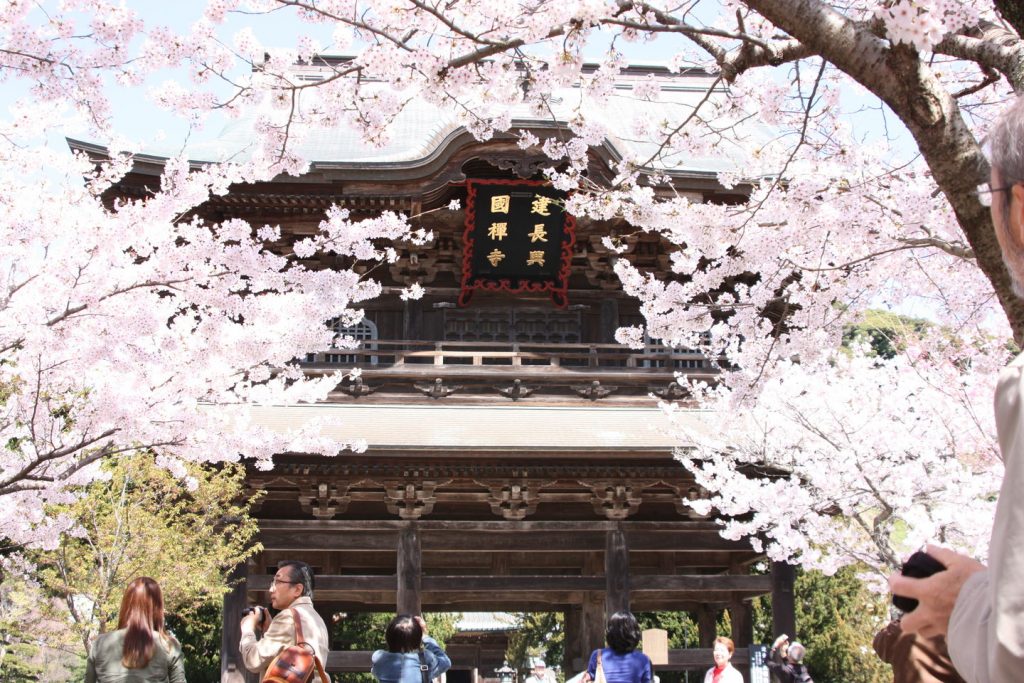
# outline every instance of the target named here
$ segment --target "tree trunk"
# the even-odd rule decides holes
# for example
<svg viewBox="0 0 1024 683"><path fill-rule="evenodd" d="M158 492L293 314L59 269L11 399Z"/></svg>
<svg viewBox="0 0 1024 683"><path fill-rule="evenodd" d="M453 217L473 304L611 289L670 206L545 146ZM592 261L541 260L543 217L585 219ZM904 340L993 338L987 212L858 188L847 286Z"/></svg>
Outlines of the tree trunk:
<svg viewBox="0 0 1024 683"><path fill-rule="evenodd" d="M1017 0L995 0L994 3L999 13L1004 20L1011 25L1018 35L1024 35L1024 6Z"/></svg>
<svg viewBox="0 0 1024 683"><path fill-rule="evenodd" d="M890 47L887 41L876 36L864 25L855 23L819 0L745 0L748 6L803 43L883 100L904 123L913 136L939 187L950 203L967 241L973 249L978 266L990 281L1019 344L1024 343L1024 302L1013 293L987 208L981 205L974 191L979 183L988 182L988 164L962 117L957 101L945 89L913 48L905 45Z"/></svg>

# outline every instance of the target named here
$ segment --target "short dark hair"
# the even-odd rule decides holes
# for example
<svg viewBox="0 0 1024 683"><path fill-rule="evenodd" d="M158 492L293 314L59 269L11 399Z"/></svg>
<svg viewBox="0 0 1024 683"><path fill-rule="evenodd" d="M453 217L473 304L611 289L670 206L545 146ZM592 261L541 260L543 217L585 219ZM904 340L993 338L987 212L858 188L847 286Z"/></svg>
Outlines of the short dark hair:
<svg viewBox="0 0 1024 683"><path fill-rule="evenodd" d="M641 634L638 622L633 614L624 611L614 613L608 620L606 631L606 642L616 653L625 654L634 650L640 642Z"/></svg>
<svg viewBox="0 0 1024 683"><path fill-rule="evenodd" d="M286 560L278 563L278 569L287 567L292 581L302 586L303 591L301 596L313 599L314 581L314 573L312 567L308 564L304 562L295 560Z"/></svg>
<svg viewBox="0 0 1024 683"><path fill-rule="evenodd" d="M408 614L400 614L392 619L386 628L385 637L389 652L403 653L419 651L422 641L423 635L421 626L413 616Z"/></svg>

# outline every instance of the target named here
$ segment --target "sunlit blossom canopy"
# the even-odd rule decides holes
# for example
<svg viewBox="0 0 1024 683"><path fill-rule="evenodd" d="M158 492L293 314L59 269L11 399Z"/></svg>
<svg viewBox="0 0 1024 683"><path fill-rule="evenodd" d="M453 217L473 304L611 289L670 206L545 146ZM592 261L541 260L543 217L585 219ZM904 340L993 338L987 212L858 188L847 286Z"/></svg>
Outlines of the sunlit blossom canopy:
<svg viewBox="0 0 1024 683"><path fill-rule="evenodd" d="M664 66L631 65L614 79L614 91L607 100L598 104L581 84L554 89L547 112L534 111L524 102L508 109L513 130L530 130L543 139L557 131L569 129L580 110L586 111L591 131L603 131L603 141L594 140L594 149L611 162L627 158L671 175L713 177L722 172L739 172L739 149L734 157L719 150L712 156L693 156L660 149L655 137L644 131L679 126L708 97L713 104L725 103L725 88L720 79L707 71L693 68L676 71ZM310 161L314 169L346 168L415 168L428 163L471 141L473 122L466 122L454 107L435 104L418 95L389 94L408 101L388 127L388 137L375 146L358 130L343 122L332 128L304 125L301 117L320 97L316 88L302 91L297 104L298 115L293 123L291 152ZM184 148L186 156L195 162L246 161L252 156L257 121L263 116L280 117L269 102L259 109L251 109L225 127L214 139L196 142ZM292 76L295 82L315 82L328 76L334 66L346 59L325 57L321 65L297 67ZM753 141L769 139L774 131L760 123L744 124L746 132ZM155 156L173 156L180 150L151 148L144 151ZM734 123L733 114L722 111L722 126Z"/></svg>

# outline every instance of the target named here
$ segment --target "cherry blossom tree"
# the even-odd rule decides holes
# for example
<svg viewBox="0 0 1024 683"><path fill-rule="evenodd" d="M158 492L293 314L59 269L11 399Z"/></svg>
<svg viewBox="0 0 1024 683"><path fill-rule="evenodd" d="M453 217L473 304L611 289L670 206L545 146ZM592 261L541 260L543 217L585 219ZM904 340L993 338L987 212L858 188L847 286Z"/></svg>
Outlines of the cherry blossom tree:
<svg viewBox="0 0 1024 683"><path fill-rule="evenodd" d="M733 450L706 446L709 462L687 458L722 511L754 517L729 529L774 539L773 556L798 557L817 567L871 557L873 567L893 560L891 519L973 545L975 523L960 528L932 503L968 481L979 496L993 488L992 428L981 399L1007 355L1007 341L1024 337L1024 303L1014 295L977 188L989 172L980 142L999 107L1024 83L1024 45L1013 3L897 0L732 0L671 3L622 0L525 0L517 2L404 0L212 0L186 33L145 23L127 7L101 0L9 3L1 10L0 77L28 85L28 98L4 127L2 198L5 208L0 338L6 455L0 467L0 510L26 510L0 532L26 542L47 537L41 503L59 497L64 485L95 475L95 460L141 446L161 449L172 462L252 456L263 462L284 449L333 452L339 445L257 433L244 420L245 405L260 401L317 400L337 379L305 380L290 359L331 339L317 321L358 318L355 306L378 289L352 272L313 272L262 247L276 229L234 221L210 226L190 218L189 210L230 184L304 170L294 142L318 127L355 126L368 142L383 143L396 116L416 97L455 114L479 140L508 133L552 159L547 174L557 187L573 191L569 211L592 219L625 218L635 230L657 233L674 245L671 274L657 279L620 258L615 267L626 291L640 299L647 324L618 331L622 343L639 344L646 335L674 346L705 347L728 367L713 395L693 386L695 397L747 414L762 439L757 447L737 436ZM190 80L171 82L154 91L156 102L193 121L255 111L255 151L247 163L190 169L183 160L170 161L161 190L146 200L106 208L97 197L130 164L110 127L109 83L136 84L163 69L185 66ZM589 150L609 134L592 113L615 97L614 80L636 48L654 42L674 70L699 67L714 73L717 84L700 103L655 121L643 116L629 124L652 154L620 160L613 183L599 185L585 174ZM840 354L843 327L878 305L924 307L942 332L906 342L903 357L883 362ZM23 141L59 113L58 104L80 113L111 143L111 161L96 168L81 159L45 159ZM296 247L304 257L323 249L371 259L390 257L371 239L413 239L403 215L355 223L336 209L316 237ZM697 203L675 191L672 178L688 158L728 157L733 168L718 180L750 197L740 205ZM309 35L281 36L283 45L263 46L250 30L220 33L240 12L291 15L309 24ZM814 468L841 466L861 487L894 462L909 481L900 493L897 477L853 502L815 475ZM883 137L865 140L856 123L873 106L905 131L918 153L900 161ZM532 130L514 124L513 111L551 118L555 90L579 85L580 97L569 115ZM329 51L353 58L324 64L325 79L313 82L296 77L293 66ZM807 540L833 522L836 508L847 515L848 526L817 538L840 549L830 556L806 542L784 541L790 530ZM769 479L757 496L743 469L761 464L788 472L792 479ZM898 431L899 439L859 443L868 414ZM781 509L771 491L790 493L799 481L807 512ZM632 98L659 99L657 82L636 84ZM978 392L939 392L939 378L955 379ZM923 424L901 417L914 396L922 403ZM63 180L40 191L39 176L64 168ZM940 438L938 424L973 425ZM204 411L203 403L237 406L233 411ZM859 524L867 537L841 538Z"/></svg>
<svg viewBox="0 0 1024 683"><path fill-rule="evenodd" d="M984 557L994 512L993 491L998 490L1001 474L995 442L991 399L997 367L963 369L964 353L949 348L946 359L931 358L934 347L922 342L886 360L860 345L834 355L832 367L811 372L794 362L765 383L755 408L732 412L726 397L705 401L707 408L721 401L723 410L713 412L718 437L693 441L695 447L678 451L680 458L712 496L689 503L703 515L715 509L726 516L724 535L733 539L750 537L756 548L781 561L797 559L806 567L830 573L849 563L869 570L874 587L885 590L884 578L911 552L931 540L957 546Z"/></svg>

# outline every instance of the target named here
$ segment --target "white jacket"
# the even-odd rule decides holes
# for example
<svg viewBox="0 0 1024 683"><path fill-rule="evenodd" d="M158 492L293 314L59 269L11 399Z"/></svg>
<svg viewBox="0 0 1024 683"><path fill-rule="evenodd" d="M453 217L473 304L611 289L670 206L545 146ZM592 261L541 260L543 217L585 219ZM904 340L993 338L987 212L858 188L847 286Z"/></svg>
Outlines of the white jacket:
<svg viewBox="0 0 1024 683"><path fill-rule="evenodd" d="M1024 396L1024 353L1001 372L995 395L996 427L1005 474L998 500L989 551L988 570L973 574L963 585L951 616L947 640L951 658L958 672L969 683L1012 683L1024 680Z"/></svg>

